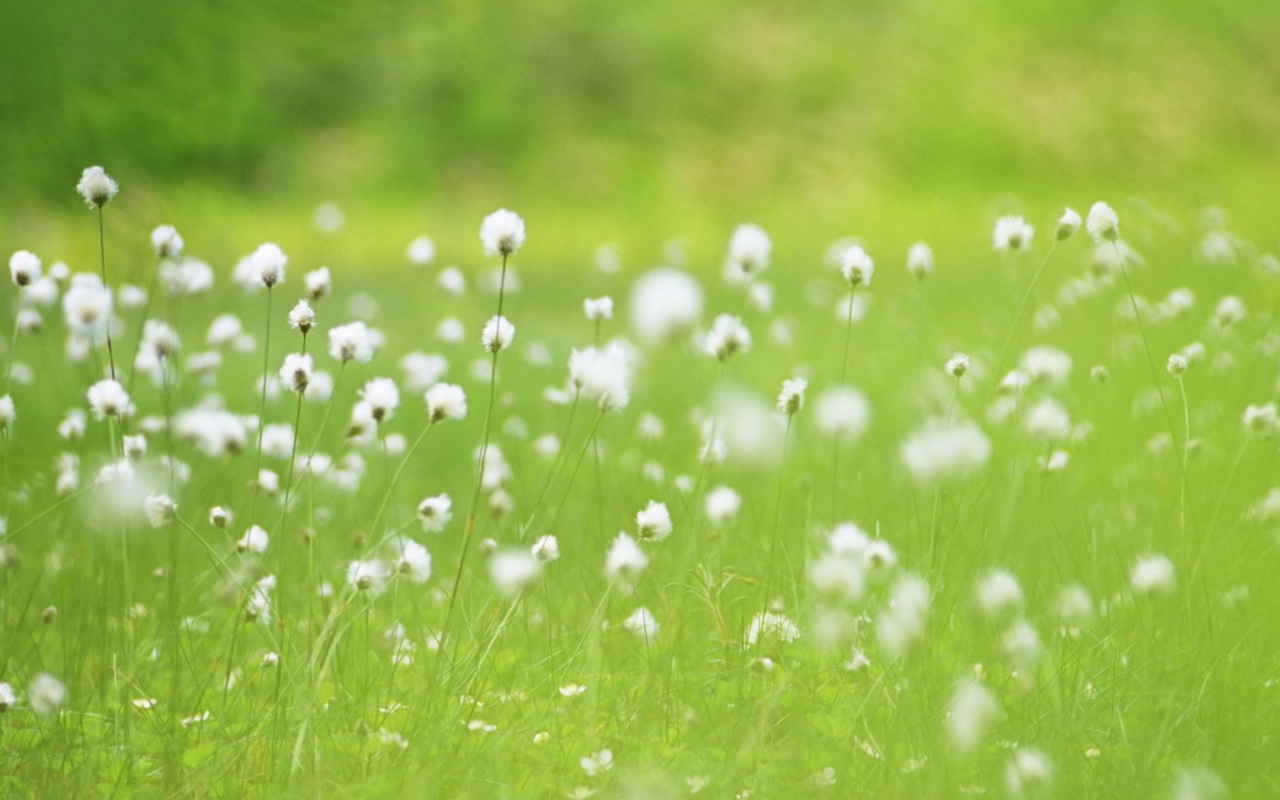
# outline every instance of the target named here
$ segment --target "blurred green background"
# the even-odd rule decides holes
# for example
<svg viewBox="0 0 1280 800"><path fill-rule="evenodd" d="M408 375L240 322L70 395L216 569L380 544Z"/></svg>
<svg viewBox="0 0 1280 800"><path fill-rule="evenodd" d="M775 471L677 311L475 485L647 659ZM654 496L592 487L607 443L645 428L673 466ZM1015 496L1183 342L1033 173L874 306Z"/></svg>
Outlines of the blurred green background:
<svg viewBox="0 0 1280 800"><path fill-rule="evenodd" d="M4 171L0 229L10 240L77 208L73 186L83 166L102 163L135 198L134 213L191 228L214 214L249 223L308 219L316 204L337 201L380 258L399 257L414 225L447 241L455 222L469 243L481 214L505 204L536 218L548 253L590 252L582 243L616 239L655 253L668 235L711 236L718 250L735 222L755 219L778 237L818 237L846 233L985 238L990 215L1010 207L1052 217L1059 205L1139 197L1188 209L1221 203L1246 236L1268 230L1280 181L1280 6L1273 0L1006 3L972 0L766 2L542 0L535 2L367 0L362 2L226 0L187 3L13 0L0 4L0 168Z"/></svg>

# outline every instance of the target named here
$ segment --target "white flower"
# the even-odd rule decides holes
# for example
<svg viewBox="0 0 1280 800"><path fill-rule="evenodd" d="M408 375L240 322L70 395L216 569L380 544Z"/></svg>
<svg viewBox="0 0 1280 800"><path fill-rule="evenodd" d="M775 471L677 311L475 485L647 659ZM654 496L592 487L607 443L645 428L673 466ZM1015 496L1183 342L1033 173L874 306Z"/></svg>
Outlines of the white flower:
<svg viewBox="0 0 1280 800"><path fill-rule="evenodd" d="M67 324L74 332L99 341L105 334L113 306L112 292L101 285L100 280L75 281L63 296L63 309Z"/></svg>
<svg viewBox="0 0 1280 800"><path fill-rule="evenodd" d="M945 370L948 375L957 379L964 375L969 369L971 365L970 358L965 354L961 353L957 353L945 362Z"/></svg>
<svg viewBox="0 0 1280 800"><path fill-rule="evenodd" d="M184 239L172 225L161 225L154 229L151 235L151 243L158 256L163 259L176 259L180 257L184 246Z"/></svg>
<svg viewBox="0 0 1280 800"><path fill-rule="evenodd" d="M841 272L847 282L852 286L869 285L874 273L874 262L866 252L859 245L852 245L843 252L841 259Z"/></svg>
<svg viewBox="0 0 1280 800"><path fill-rule="evenodd" d="M649 562L648 558L633 539L626 532L621 532L615 539L606 557L605 572L610 581L633 581L645 568Z"/></svg>
<svg viewBox="0 0 1280 800"><path fill-rule="evenodd" d="M418 515L423 531L429 533L437 533L443 530L451 519L451 498L446 494L441 494L436 496L423 499L418 506Z"/></svg>
<svg viewBox="0 0 1280 800"><path fill-rule="evenodd" d="M490 578L499 592L508 595L513 595L532 585L541 576L542 562L529 551L509 549L493 552L488 563Z"/></svg>
<svg viewBox="0 0 1280 800"><path fill-rule="evenodd" d="M909 247L907 259L907 271L919 279L922 279L934 271L934 257L931 249L926 243L918 242Z"/></svg>
<svg viewBox="0 0 1280 800"><path fill-rule="evenodd" d="M722 361L732 354L739 352L745 353L749 351L752 343L752 336L739 317L726 314L722 314L716 317L710 332L706 334L704 341L704 351Z"/></svg>
<svg viewBox="0 0 1280 800"><path fill-rule="evenodd" d="M430 420L435 422L447 419L461 420L466 417L467 409L465 392L461 387L454 384L438 383L426 391L425 398Z"/></svg>
<svg viewBox="0 0 1280 800"><path fill-rule="evenodd" d="M584 757L580 759L580 765L589 777L594 777L599 774L611 770L613 766L613 753L608 749L604 749L595 754Z"/></svg>
<svg viewBox="0 0 1280 800"><path fill-rule="evenodd" d="M399 403L400 397L399 391L394 381L388 378L374 378L368 382L360 392L360 396L370 407L373 417L379 424L392 418Z"/></svg>
<svg viewBox="0 0 1280 800"><path fill-rule="evenodd" d="M705 501L706 512L711 523L716 526L723 525L736 516L741 506L741 497L736 491L727 486L718 486L707 493Z"/></svg>
<svg viewBox="0 0 1280 800"><path fill-rule="evenodd" d="M112 199L118 192L118 185L104 170L101 166L92 166L84 170L81 178L77 185L77 190L85 200L89 208L99 208Z"/></svg>
<svg viewBox="0 0 1280 800"><path fill-rule="evenodd" d="M949 701L946 717L946 725L954 746L962 752L971 752L983 744L992 727L1002 719L1001 709L994 693L984 685L975 681L969 681L958 686Z"/></svg>
<svg viewBox="0 0 1280 800"><path fill-rule="evenodd" d="M646 342L657 343L669 340L690 330L698 321L703 311L704 293L697 281L683 271L673 268L661 268L642 275L633 286L630 301L632 322L636 333Z"/></svg>
<svg viewBox="0 0 1280 800"><path fill-rule="evenodd" d="M525 228L523 220L516 213L506 209L500 209L485 217L480 230L480 238L486 254L490 256L500 255L509 256L515 253L525 240Z"/></svg>
<svg viewBox="0 0 1280 800"><path fill-rule="evenodd" d="M650 500L646 507L638 512L636 516L636 521L639 539L652 539L656 541L663 541L670 535L673 529L673 523L668 509L665 503Z"/></svg>
<svg viewBox="0 0 1280 800"><path fill-rule="evenodd" d="M279 246L273 243L264 243L258 247L250 257L250 262L253 273L268 289L283 281L285 276L285 269L288 259Z"/></svg>
<svg viewBox="0 0 1280 800"><path fill-rule="evenodd" d="M12 279L15 285L22 287L28 286L41 277L41 261L36 255L28 251L16 251L10 258L9 265Z"/></svg>
<svg viewBox="0 0 1280 800"><path fill-rule="evenodd" d="M1082 220L1079 214L1071 208L1065 208L1056 226L1055 235L1058 240L1064 240L1073 236L1082 224Z"/></svg>
<svg viewBox="0 0 1280 800"><path fill-rule="evenodd" d="M1167 362L1167 370L1169 374L1175 377L1180 376L1186 372L1188 365L1188 360L1184 355L1176 353L1169 356Z"/></svg>
<svg viewBox="0 0 1280 800"><path fill-rule="evenodd" d="M232 314L222 314L215 318L210 325L206 339L209 346L218 347L229 343L243 333L243 326L239 318Z"/></svg>
<svg viewBox="0 0 1280 800"><path fill-rule="evenodd" d="M1016 578L1004 569L993 569L980 580L976 589L976 600L981 611L989 617L995 617L1011 613L1021 608L1024 601L1023 592Z"/></svg>
<svg viewBox="0 0 1280 800"><path fill-rule="evenodd" d="M532 546L530 552L541 561L547 562L557 560L561 557L557 539L554 535L545 535L538 538Z"/></svg>
<svg viewBox="0 0 1280 800"><path fill-rule="evenodd" d="M236 545L237 551L242 553L249 552L260 554L267 550L269 543L269 535L264 529L257 525L254 525L249 528L241 539L237 541Z"/></svg>
<svg viewBox="0 0 1280 800"><path fill-rule="evenodd" d="M905 574L895 582L890 592L889 600L876 621L877 635L881 646L890 657L897 658L902 656L908 648L923 636L929 603L929 586L923 579L911 574Z"/></svg>
<svg viewBox="0 0 1280 800"><path fill-rule="evenodd" d="M978 426L971 422L963 422L949 427L935 421L928 424L908 438L901 447L902 458L913 478L919 483L930 483L960 476L985 464L991 455L991 442Z"/></svg>
<svg viewBox="0 0 1280 800"><path fill-rule="evenodd" d="M328 294L331 289L331 277L329 268L323 266L304 275L304 284L308 297L312 300L317 300Z"/></svg>
<svg viewBox="0 0 1280 800"><path fill-rule="evenodd" d="M305 336L314 325L316 318L315 313L306 299L300 299L297 303L290 311L288 315L288 321L290 326L301 331Z"/></svg>
<svg viewBox="0 0 1280 800"><path fill-rule="evenodd" d="M368 591L375 596L379 595L385 590L387 581L390 575L387 565L383 561L376 559L372 560L355 560L348 565L346 579L349 586L356 591Z"/></svg>
<svg viewBox="0 0 1280 800"><path fill-rule="evenodd" d="M802 378L785 379L777 401L777 410L789 416L794 414L803 408L808 381Z"/></svg>
<svg viewBox="0 0 1280 800"><path fill-rule="evenodd" d="M1088 213L1086 225L1088 232L1095 242L1100 244L1104 241L1115 242L1119 237L1119 221L1117 213L1105 202L1099 201L1093 205Z"/></svg>
<svg viewBox="0 0 1280 800"><path fill-rule="evenodd" d="M55 713L66 701L67 691L65 685L58 679L46 673L39 673L27 687L27 700L32 710L41 716L49 716Z"/></svg>
<svg viewBox="0 0 1280 800"><path fill-rule="evenodd" d="M596 401L602 410L621 410L629 404L633 364L635 360L634 352L620 341L614 341L602 348L591 347L584 350L572 349L569 361L570 382L588 398Z"/></svg>
<svg viewBox="0 0 1280 800"><path fill-rule="evenodd" d="M149 522L155 528L162 527L176 516L177 504L166 494L149 494L144 501L144 509Z"/></svg>
<svg viewBox="0 0 1280 800"><path fill-rule="evenodd" d="M406 251L406 258L413 266L428 266L436 257L436 248L433 241L428 236L419 236L410 242Z"/></svg>
<svg viewBox="0 0 1280 800"><path fill-rule="evenodd" d="M1054 399L1045 396L1026 412L1023 423L1025 430L1030 437L1051 444L1065 439L1071 433L1071 422L1068 412Z"/></svg>
<svg viewBox="0 0 1280 800"><path fill-rule="evenodd" d="M1031 380L1057 385L1063 384L1069 379L1073 366L1073 359L1066 352L1050 346L1042 346L1029 349L1023 356L1021 360L1022 369Z"/></svg>
<svg viewBox="0 0 1280 800"><path fill-rule="evenodd" d="M11 685L6 682L0 682L0 713L3 713L16 704L17 700L16 695Z"/></svg>
<svg viewBox="0 0 1280 800"><path fill-rule="evenodd" d="M16 419L16 411L14 402L11 395L0 396L0 431L7 431L11 429L13 423Z"/></svg>
<svg viewBox="0 0 1280 800"><path fill-rule="evenodd" d="M783 643L792 643L800 637L800 629L790 618L783 614L776 612L769 611L757 613L752 619L745 634L747 644L754 645L762 638L775 639Z"/></svg>
<svg viewBox="0 0 1280 800"><path fill-rule="evenodd" d="M225 529L230 523L233 517L232 512L227 508L220 506L215 506L210 510L209 517L210 523L216 527Z"/></svg>
<svg viewBox="0 0 1280 800"><path fill-rule="evenodd" d="M87 392L87 399L97 419L101 420L111 416L121 416L129 412L130 406L130 398L121 385L117 381L110 379L105 379L92 385Z"/></svg>
<svg viewBox="0 0 1280 800"><path fill-rule="evenodd" d="M599 298L584 300L584 312L587 319L591 321L611 320L613 315L613 301L611 297L607 296L603 296Z"/></svg>
<svg viewBox="0 0 1280 800"><path fill-rule="evenodd" d="M448 362L443 356L435 354L427 354L415 351L407 354L401 358L399 365L404 373L404 383L407 390L417 392L425 391L440 380L448 372Z"/></svg>
<svg viewBox="0 0 1280 800"><path fill-rule="evenodd" d="M1139 558L1130 572L1130 583L1134 592L1146 595L1167 594L1175 588L1177 583L1174 563L1164 555L1155 554Z"/></svg>
<svg viewBox="0 0 1280 800"><path fill-rule="evenodd" d="M334 358L344 363L353 359L362 363L366 363L372 359L374 350L370 332L363 321L355 321L350 323L330 329L328 334L329 340L329 354Z"/></svg>
<svg viewBox="0 0 1280 800"><path fill-rule="evenodd" d="M659 629L659 624L648 609L643 606L635 610L622 624L623 629L636 633L649 645L655 639Z"/></svg>
<svg viewBox="0 0 1280 800"><path fill-rule="evenodd" d="M830 436L852 439L860 437L868 427L870 419L870 406L864 395L857 390L849 387L834 387L824 391L818 395L815 405L815 416L819 430Z"/></svg>
<svg viewBox="0 0 1280 800"><path fill-rule="evenodd" d="M1009 761L1006 770L1006 787L1011 795L1016 798L1027 796L1038 796L1049 783L1052 777L1052 763L1045 754L1032 748L1018 748Z"/></svg>
<svg viewBox="0 0 1280 800"><path fill-rule="evenodd" d="M390 542L392 549L396 556L394 563L394 572L406 574L412 582L421 584L427 582L430 578L432 570L432 560L430 554L424 546L414 540L403 537L397 537Z"/></svg>
<svg viewBox="0 0 1280 800"><path fill-rule="evenodd" d="M279 375L284 384L293 391L304 392L311 381L313 370L313 361L310 354L293 353L286 356Z"/></svg>
<svg viewBox="0 0 1280 800"><path fill-rule="evenodd" d="M752 224L745 224L737 227L733 233L730 241L725 273L727 280L734 284L745 283L769 267L772 245L768 234L759 226Z"/></svg>
<svg viewBox="0 0 1280 800"><path fill-rule="evenodd" d="M445 294L455 297L460 296L466 292L466 280L461 270L453 265L442 270L437 277L436 284Z"/></svg>
<svg viewBox="0 0 1280 800"><path fill-rule="evenodd" d="M1020 216L1012 215L1007 215L999 218L996 222L993 232L993 247L999 251L1016 251L1024 249L1030 246L1034 233L1034 228Z"/></svg>
<svg viewBox="0 0 1280 800"><path fill-rule="evenodd" d="M515 329L513 324L503 316L493 316L485 325L481 337L484 348L489 352L494 353L510 346L515 334Z"/></svg>

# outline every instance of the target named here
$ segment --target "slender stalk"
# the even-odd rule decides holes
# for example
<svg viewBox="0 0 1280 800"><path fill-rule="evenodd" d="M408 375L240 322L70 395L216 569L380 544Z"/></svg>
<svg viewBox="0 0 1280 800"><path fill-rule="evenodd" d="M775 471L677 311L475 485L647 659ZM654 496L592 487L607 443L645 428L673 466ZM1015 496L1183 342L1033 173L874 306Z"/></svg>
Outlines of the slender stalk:
<svg viewBox="0 0 1280 800"><path fill-rule="evenodd" d="M782 459L779 468L775 501L775 510L772 528L769 563L764 590L764 603L766 610L769 605L773 574L776 558L781 501L785 474L786 456L792 424L793 415L788 414L786 428L784 435Z"/></svg>
<svg viewBox="0 0 1280 800"><path fill-rule="evenodd" d="M104 287L108 286L105 257L104 211L102 205L98 205L99 234L100 242L101 276ZM113 345L110 332L109 319L105 331L106 341L109 355L110 373L112 380L116 380L116 371L114 361Z"/></svg>
<svg viewBox="0 0 1280 800"><path fill-rule="evenodd" d="M258 427L256 463L254 475L254 489L251 504L250 519L256 509L257 498L260 492L258 483L261 472L263 431L265 424L265 415L267 388L270 365L269 359L270 355L271 307L272 287L267 286L267 295L264 346L263 369L261 375L261 389L260 412L258 420Z"/></svg>

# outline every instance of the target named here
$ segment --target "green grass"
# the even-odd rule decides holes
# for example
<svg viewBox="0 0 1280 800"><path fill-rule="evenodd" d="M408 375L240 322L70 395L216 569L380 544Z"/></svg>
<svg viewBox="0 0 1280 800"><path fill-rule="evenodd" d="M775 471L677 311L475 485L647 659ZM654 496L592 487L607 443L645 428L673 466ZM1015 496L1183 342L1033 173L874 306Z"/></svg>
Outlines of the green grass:
<svg viewBox="0 0 1280 800"><path fill-rule="evenodd" d="M705 779L704 796L1002 796L1014 747L1035 747L1052 761L1052 780L1032 796L1168 796L1181 769L1210 769L1238 797L1271 796L1278 787L1276 525L1249 512L1276 485L1276 432L1249 434L1240 421L1246 406L1277 400L1276 281L1244 242L1233 265L1204 264L1195 219L1118 201L1123 235L1146 259L1130 276L1136 294L1155 304L1185 285L1196 303L1178 318L1144 310L1144 341L1120 276L1072 304L1059 288L1089 272L1094 247L1083 234L1056 246L1035 286L1058 209L1052 200L1027 207L1038 232L1030 254L991 253L989 204L955 196L914 217L903 199L860 224L877 265L866 317L853 327L847 379L871 401L871 426L859 440L834 443L815 428L815 395L839 382L846 332L835 306L843 290L821 252L847 225L794 212L766 225L774 236L774 310L760 313L717 277L730 227L717 210L622 223L606 208L574 212L533 202L527 245L513 259L522 287L505 299L517 341L499 356L492 435L510 467L511 512L495 517L483 492L447 640L433 651L462 554L489 389L479 331L496 301L476 288L482 260L470 209L353 205L341 234L315 234L296 205L263 212L209 192L127 192L106 208L108 277L145 286L153 263L145 238L153 222L175 221L219 276L215 292L152 304L182 337L176 368L200 350L212 316L233 311L258 340L250 352L227 351L211 385L175 370L171 408L190 409L213 392L236 414L257 414L265 323L271 325L270 373L302 342L283 317L301 292L301 272L327 262L334 270L334 294L315 303L319 321L307 344L319 367L340 376L332 401L302 404L298 453L360 454L367 467L350 493L302 476L291 506L254 494L255 438L239 453L210 458L154 428L142 466L177 501L179 521L152 530L134 496L127 513L108 511L115 490L90 487L122 431L90 417L83 441L60 440L57 425L104 373L103 347L79 364L64 358L65 327L57 306L42 310L44 329L9 344L3 358L30 366L34 382L11 385L19 417L5 439L2 681L14 684L20 703L0 715L4 789L16 796L566 796L585 786L604 796L683 797ZM742 314L756 344L721 368L689 339L640 349L629 406L614 414L547 403L544 389L564 386L568 353L595 340L581 300L609 293L618 305L602 336L628 336L630 283L659 256L666 235L686 236L691 268L708 290L703 326L719 312ZM400 457L343 438L358 389L374 376L402 377L398 357L414 349L443 354L470 401L467 419L434 425L393 485ZM898 566L842 612L840 636L820 636L832 609L806 577L835 522L852 521L892 546ZM742 392L770 410L783 378L807 376L810 402L756 459L731 426L727 461L702 465L698 417ZM976 420L993 444L987 464L936 486L915 484L901 459L901 443L931 417ZM431 550L435 574L424 587L397 576L378 598L343 586L348 563L374 555L389 530L402 530ZM13 244L96 272L96 227L90 214L20 219ZM650 499L667 503L676 526L669 540L642 545L651 562L630 588L605 580L605 551ZM503 597L490 584L480 540L523 549L544 533L557 535L562 553L524 593ZM988 421L999 378L1039 344L1070 353L1074 368L1062 385L1026 388L1010 422ZM357 293L372 296L386 343L370 364L339 365L324 353L326 330L352 319L345 306ZM895 579L920 575L931 593L924 633L897 659L878 639ZM980 674L1002 711L975 751L963 752L948 738L946 712L957 685ZM1031 439L1019 423L1039 396L1055 397L1076 426L1065 471L1045 475L1036 462L1052 449ZM263 240L279 240L292 257L288 279L267 300L230 287L230 265ZM975 604L975 583L994 566L1010 570L1026 593L1020 611L988 620ZM1173 559L1178 585L1165 595L1135 595L1128 581L1136 559L1157 552ZM798 624L799 640L744 643L751 617L773 604ZM1095 620L1068 636L1056 616L1060 590L1081 584L1099 609ZM1038 630L1044 653L1017 674L1001 642L1018 616ZM66 683L67 701L55 714L37 715L23 695L41 671ZM415 440L427 422L421 398L410 391L380 433ZM127 434L166 414L165 391L139 377ZM453 520L441 535L418 532L417 501L444 491L453 498ZM738 517L718 527L702 511L705 492L724 483L743 495ZM934 245L938 272L919 283L902 268L906 245L920 237ZM117 366L129 376L140 311L118 309ZM271 620L245 621L249 584L275 574ZM426 230L441 247L434 267L400 267L408 239ZM588 266L595 245L623 241L625 271L608 276ZM447 298L433 284L440 265L459 263L471 284L466 297ZM1163 370L1166 356L1198 340L1206 351L1178 383ZM57 496L59 453L79 456L82 490ZM233 544L253 522L272 534L264 555L236 554ZM1225 329L1211 319L1222 295L1242 297L1249 316ZM298 407L289 392L267 400L266 422L292 424ZM650 643L622 624L641 605L661 626ZM954 352L970 353L976 367L954 386L941 367ZM447 315L464 321L463 343L436 342L433 329ZM539 457L532 442L550 432L562 439L561 461ZM388 630L401 624L412 662L395 666ZM591 777L579 761L608 748L614 766ZM236 520L225 533L206 521L213 504L232 508ZM655 442L637 432L643 413L662 419L666 435ZM190 477L166 487L165 456L190 465ZM11 331L19 295L8 283L0 326ZM525 357L536 341L551 354L547 365ZM265 456L262 464L286 477L287 459ZM1036 328L1046 306L1058 310L1058 324ZM789 345L770 336L773 324L789 326ZM1093 365L1109 369L1107 383L1090 380ZM870 665L846 669L856 648ZM832 767L835 785L812 779Z"/></svg>

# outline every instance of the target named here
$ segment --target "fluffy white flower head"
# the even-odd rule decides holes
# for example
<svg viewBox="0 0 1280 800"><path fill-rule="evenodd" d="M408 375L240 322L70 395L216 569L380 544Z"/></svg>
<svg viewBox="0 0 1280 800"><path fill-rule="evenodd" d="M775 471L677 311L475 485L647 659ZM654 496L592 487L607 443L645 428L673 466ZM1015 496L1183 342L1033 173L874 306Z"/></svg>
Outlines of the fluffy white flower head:
<svg viewBox="0 0 1280 800"><path fill-rule="evenodd" d="M1087 217L1086 226L1090 235L1097 243L1118 241L1119 235L1119 221L1118 214L1106 202L1098 201L1091 207Z"/></svg>
<svg viewBox="0 0 1280 800"><path fill-rule="evenodd" d="M847 282L852 286L869 285L874 273L874 263L870 256L859 245L852 245L843 252L841 259L841 272Z"/></svg>
<svg viewBox="0 0 1280 800"><path fill-rule="evenodd" d="M520 216L514 212L506 209L500 209L485 217L480 230L480 238L486 254L490 256L502 255L507 256L514 254L525 241L525 225Z"/></svg>
<svg viewBox="0 0 1280 800"><path fill-rule="evenodd" d="M804 407L805 395L808 383L803 377L784 380L777 402L777 410L789 416L794 414Z"/></svg>
<svg viewBox="0 0 1280 800"><path fill-rule="evenodd" d="M28 286L41 277L41 261L36 255L28 251L22 250L14 253L10 258L9 265L12 279L15 285L22 287Z"/></svg>
<svg viewBox="0 0 1280 800"><path fill-rule="evenodd" d="M364 363L371 360L374 350L370 332L363 321L355 321L350 323L330 329L329 334L329 352L331 356L343 362L353 360Z"/></svg>
<svg viewBox="0 0 1280 800"><path fill-rule="evenodd" d="M96 418L100 420L110 416L121 416L128 412L130 405L130 399L123 387L117 381L110 379L105 379L92 385L87 392L87 398Z"/></svg>
<svg viewBox="0 0 1280 800"><path fill-rule="evenodd" d="M636 520L639 539L665 540L671 533L673 529L673 523L668 509L665 503L650 500L646 507L637 513Z"/></svg>
<svg viewBox="0 0 1280 800"><path fill-rule="evenodd" d="M154 229L151 235L151 243L157 255L163 259L176 259L181 256L184 246L184 239L172 225L161 225Z"/></svg>
<svg viewBox="0 0 1280 800"><path fill-rule="evenodd" d="M1071 237L1078 231L1082 224L1082 220L1079 213L1068 207L1063 212L1056 226L1055 235L1058 240L1064 240Z"/></svg>
<svg viewBox="0 0 1280 800"><path fill-rule="evenodd" d="M301 331L305 336L314 325L316 317L314 311L311 307L306 299L300 299L297 303L290 311L288 315L288 321L290 326Z"/></svg>
<svg viewBox="0 0 1280 800"><path fill-rule="evenodd" d="M993 247L999 251L1019 251L1029 247L1034 235L1034 228L1023 217L1015 215L1007 215L999 218L996 222L993 232Z"/></svg>
<svg viewBox="0 0 1280 800"><path fill-rule="evenodd" d="M467 409L465 391L459 385L444 383L437 383L425 392L425 399L429 416L432 423L447 419L461 420L466 417Z"/></svg>
<svg viewBox="0 0 1280 800"><path fill-rule="evenodd" d="M273 243L264 243L258 247L250 257L253 272L263 285L269 288L283 281L285 276L285 269L288 259L280 247Z"/></svg>
<svg viewBox="0 0 1280 800"><path fill-rule="evenodd" d="M77 190L85 200L89 208L99 208L116 196L119 188L117 183L108 175L101 166L92 166L84 170L81 178L77 184Z"/></svg>
<svg viewBox="0 0 1280 800"><path fill-rule="evenodd" d="M484 348L491 353L495 353L510 346L514 338L515 332L515 326L504 316L494 316L485 325L481 337Z"/></svg>

